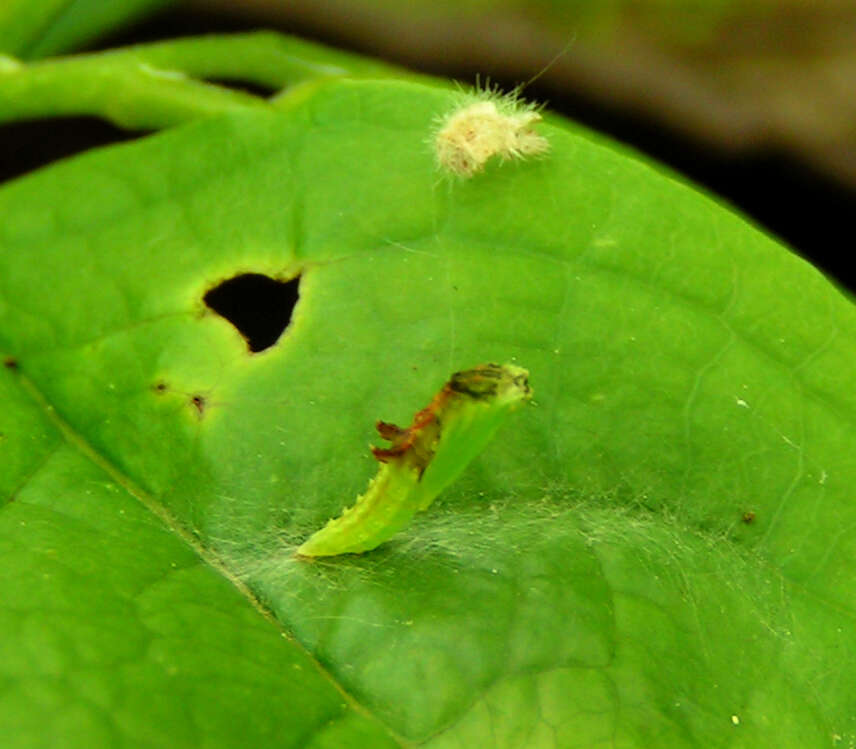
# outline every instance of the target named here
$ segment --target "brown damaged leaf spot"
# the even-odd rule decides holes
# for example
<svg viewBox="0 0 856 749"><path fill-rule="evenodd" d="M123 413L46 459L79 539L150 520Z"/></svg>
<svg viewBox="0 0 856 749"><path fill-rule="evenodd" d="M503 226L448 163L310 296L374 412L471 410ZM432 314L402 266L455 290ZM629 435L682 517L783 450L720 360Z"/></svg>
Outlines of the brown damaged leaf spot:
<svg viewBox="0 0 856 749"><path fill-rule="evenodd" d="M193 396L190 400L190 404L195 408L200 418L203 417L207 406L207 402L204 396L198 394Z"/></svg>
<svg viewBox="0 0 856 749"><path fill-rule="evenodd" d="M14 357L9 356L4 358L3 362L3 366L7 369L12 370L18 370L19 366L18 360Z"/></svg>

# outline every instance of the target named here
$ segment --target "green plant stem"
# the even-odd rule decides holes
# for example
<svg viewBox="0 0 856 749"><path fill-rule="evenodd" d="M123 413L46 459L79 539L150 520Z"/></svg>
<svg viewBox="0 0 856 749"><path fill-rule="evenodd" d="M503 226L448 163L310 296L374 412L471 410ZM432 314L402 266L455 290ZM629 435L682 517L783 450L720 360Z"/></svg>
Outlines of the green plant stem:
<svg viewBox="0 0 856 749"><path fill-rule="evenodd" d="M206 116L232 111L267 107L268 103L259 97L202 81L197 78L239 80L275 90L307 81L353 74L362 75L392 72L391 68L345 54L331 56L304 42L274 33L258 33L206 37L130 47L119 51L52 59L41 62L16 66L8 56L0 69L0 122L56 116L95 115L128 129L159 129Z"/></svg>
<svg viewBox="0 0 856 749"><path fill-rule="evenodd" d="M144 60L129 56L95 55L76 58L64 58L23 66L17 70L0 73L0 122L48 117L90 115L99 116L121 127L132 129L158 129L168 127L204 116L237 110L266 107L266 103L254 96L207 84L188 78L182 73L153 67Z"/></svg>
<svg viewBox="0 0 856 749"><path fill-rule="evenodd" d="M314 79L343 76L366 76L389 75L400 71L393 67L354 55L327 48L292 37L273 32L260 31L242 34L207 36L132 47L115 54L132 54L157 67L182 70L191 76L229 80L240 80L275 90Z"/></svg>

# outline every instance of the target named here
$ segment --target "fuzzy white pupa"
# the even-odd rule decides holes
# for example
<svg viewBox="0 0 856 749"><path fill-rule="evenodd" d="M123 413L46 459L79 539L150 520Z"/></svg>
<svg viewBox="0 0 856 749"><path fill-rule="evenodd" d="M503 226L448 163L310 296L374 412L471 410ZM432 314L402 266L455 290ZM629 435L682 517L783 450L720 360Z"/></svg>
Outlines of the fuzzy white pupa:
<svg viewBox="0 0 856 749"><path fill-rule="evenodd" d="M482 171L488 161L496 155L502 160L521 159L546 153L550 147L549 141L533 129L542 119L537 107L520 99L517 91L504 95L495 90L485 89L469 94L459 106L440 120L433 141L437 164L443 171L458 177L469 178Z"/></svg>

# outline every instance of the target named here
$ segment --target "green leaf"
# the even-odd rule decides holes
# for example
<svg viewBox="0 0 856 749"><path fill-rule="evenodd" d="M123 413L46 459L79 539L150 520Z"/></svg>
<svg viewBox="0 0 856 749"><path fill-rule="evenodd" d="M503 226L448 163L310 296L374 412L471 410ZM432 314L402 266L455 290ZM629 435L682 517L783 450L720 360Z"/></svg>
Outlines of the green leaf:
<svg viewBox="0 0 856 749"><path fill-rule="evenodd" d="M174 0L123 0L119 2L105 2L101 0L4 0L0 13L0 51L26 59L35 59L68 51L92 41L102 34L113 31L170 4Z"/></svg>
<svg viewBox="0 0 856 749"><path fill-rule="evenodd" d="M306 651L255 605L244 587L216 563L191 535L170 533L172 518L87 447L48 407L25 377L4 375L0 383L3 407L2 472L4 506L0 515L0 553L3 557L0 654L1 670L0 730L6 746L200 746L342 746L327 739L342 731L366 736L366 745L392 746L386 731L361 713Z"/></svg>
<svg viewBox="0 0 856 749"><path fill-rule="evenodd" d="M856 609L853 481L856 347L853 304L815 270L709 198L608 143L553 117L538 127L553 149L544 158L494 164L468 181L439 176L429 142L434 121L456 103L455 93L414 82L330 80L281 111L261 109L207 118L140 141L92 153L8 185L0 193L0 355L15 358L2 372L0 467L6 504L2 511L4 648L0 669L0 733L29 746L37 734L69 737L64 745L381 746L383 742L439 747L846 746L856 740ZM404 423L452 372L485 361L513 361L529 369L536 400L413 525L372 553L313 562L295 559L294 548L360 493L376 468L366 450L376 418ZM254 355L230 323L204 307L203 295L221 281L246 271L302 280L293 320L276 346Z"/></svg>

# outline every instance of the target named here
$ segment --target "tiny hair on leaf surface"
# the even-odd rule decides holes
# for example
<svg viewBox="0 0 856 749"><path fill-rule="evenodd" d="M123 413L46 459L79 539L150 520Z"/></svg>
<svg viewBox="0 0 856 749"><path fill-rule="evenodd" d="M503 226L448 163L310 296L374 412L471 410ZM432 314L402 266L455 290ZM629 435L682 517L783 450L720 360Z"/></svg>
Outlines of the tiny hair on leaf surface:
<svg viewBox="0 0 856 749"><path fill-rule="evenodd" d="M512 410L531 397L527 370L515 365L485 364L453 374L427 407L416 413L410 427L404 428L379 420L375 426L381 437L392 443L389 448L372 448L373 455L381 464L377 475L372 479L366 492L340 516L331 520L298 548L297 554L306 557L331 556L372 550L406 526L417 511L425 510L442 490L456 479L466 467L486 446Z"/></svg>

